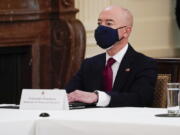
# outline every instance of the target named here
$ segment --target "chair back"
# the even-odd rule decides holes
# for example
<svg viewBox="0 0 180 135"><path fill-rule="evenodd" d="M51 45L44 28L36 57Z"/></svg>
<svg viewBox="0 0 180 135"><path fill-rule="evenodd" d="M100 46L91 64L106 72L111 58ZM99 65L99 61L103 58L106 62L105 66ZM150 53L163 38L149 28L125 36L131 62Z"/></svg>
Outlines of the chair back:
<svg viewBox="0 0 180 135"><path fill-rule="evenodd" d="M165 108L167 107L167 83L171 81L171 74L158 74L154 93L154 98L152 107Z"/></svg>

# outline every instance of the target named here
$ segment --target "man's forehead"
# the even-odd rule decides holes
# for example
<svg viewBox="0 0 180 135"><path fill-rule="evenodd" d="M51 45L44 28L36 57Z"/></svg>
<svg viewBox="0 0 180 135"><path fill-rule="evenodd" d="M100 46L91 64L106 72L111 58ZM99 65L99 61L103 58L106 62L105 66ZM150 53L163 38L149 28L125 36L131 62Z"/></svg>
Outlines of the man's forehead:
<svg viewBox="0 0 180 135"><path fill-rule="evenodd" d="M110 11L109 11L105 10L107 11L102 11L99 16L98 20L102 20L113 21L117 20L118 17L120 17L116 14Z"/></svg>
<svg viewBox="0 0 180 135"><path fill-rule="evenodd" d="M110 20L114 20L114 17L109 13L102 13L100 14L98 19L105 20L109 19Z"/></svg>

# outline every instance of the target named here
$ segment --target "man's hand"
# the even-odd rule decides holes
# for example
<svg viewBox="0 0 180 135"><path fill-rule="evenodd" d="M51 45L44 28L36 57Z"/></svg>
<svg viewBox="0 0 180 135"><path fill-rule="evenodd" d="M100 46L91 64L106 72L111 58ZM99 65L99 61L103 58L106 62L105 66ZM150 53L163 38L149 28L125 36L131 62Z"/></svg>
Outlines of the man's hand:
<svg viewBox="0 0 180 135"><path fill-rule="evenodd" d="M76 101L86 103L90 103L88 104L94 103L98 101L98 95L96 93L92 92L87 92L79 90L76 90L68 94L68 101L71 102L75 102Z"/></svg>

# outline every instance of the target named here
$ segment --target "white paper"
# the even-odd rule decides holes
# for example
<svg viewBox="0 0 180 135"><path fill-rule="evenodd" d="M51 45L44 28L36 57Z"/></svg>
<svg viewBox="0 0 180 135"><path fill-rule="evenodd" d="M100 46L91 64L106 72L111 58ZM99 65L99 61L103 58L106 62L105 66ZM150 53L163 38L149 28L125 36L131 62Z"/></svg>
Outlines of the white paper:
<svg viewBox="0 0 180 135"><path fill-rule="evenodd" d="M63 89L23 89L20 102L20 109L23 110L69 110L69 108L68 104L66 91Z"/></svg>

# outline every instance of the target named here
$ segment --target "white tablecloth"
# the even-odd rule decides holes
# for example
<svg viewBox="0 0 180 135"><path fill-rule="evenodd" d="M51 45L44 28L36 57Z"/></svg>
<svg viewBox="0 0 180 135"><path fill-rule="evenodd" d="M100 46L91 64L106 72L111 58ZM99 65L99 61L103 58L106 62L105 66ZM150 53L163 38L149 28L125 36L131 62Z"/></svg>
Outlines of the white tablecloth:
<svg viewBox="0 0 180 135"><path fill-rule="evenodd" d="M43 118L38 116L40 113L45 111L26 111L11 109L0 109L0 135L180 135L180 118L167 118L155 117L154 114L167 113L166 109L141 108L126 108L98 108L63 111L46 111L46 112L50 114L50 117Z"/></svg>
<svg viewBox="0 0 180 135"><path fill-rule="evenodd" d="M180 118L165 118L155 117L154 114L166 113L166 109L139 108L99 108L97 109L73 110L68 112L54 113L50 119L39 120L36 126L36 132L40 135L180 135Z"/></svg>
<svg viewBox="0 0 180 135"><path fill-rule="evenodd" d="M0 135L36 135L35 130L36 121L42 118L39 118L39 113L42 111L25 111L14 109L0 109Z"/></svg>

